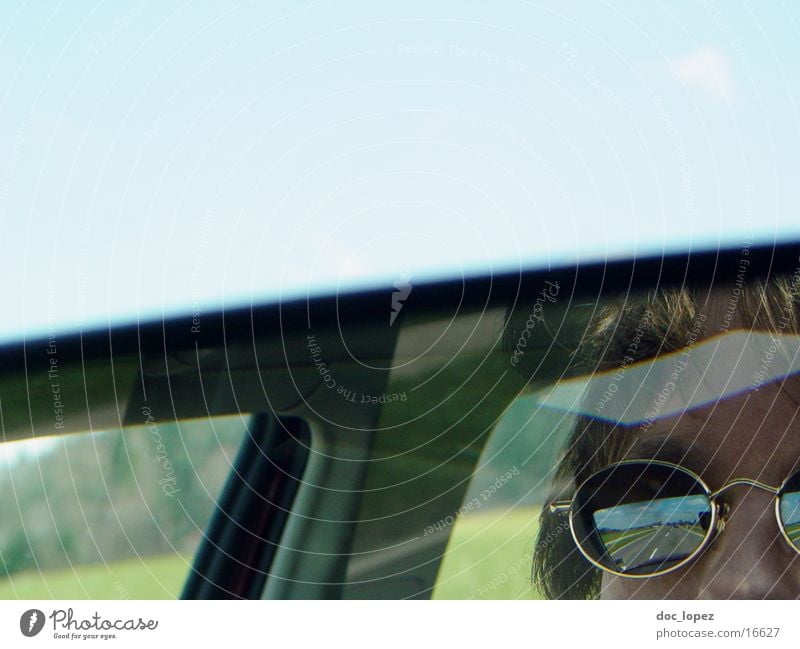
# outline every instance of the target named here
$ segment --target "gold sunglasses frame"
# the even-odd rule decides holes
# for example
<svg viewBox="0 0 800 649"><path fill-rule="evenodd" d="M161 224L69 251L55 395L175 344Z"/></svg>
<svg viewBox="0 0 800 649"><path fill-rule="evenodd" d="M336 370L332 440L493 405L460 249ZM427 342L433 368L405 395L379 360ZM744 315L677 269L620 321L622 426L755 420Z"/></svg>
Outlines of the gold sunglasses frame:
<svg viewBox="0 0 800 649"><path fill-rule="evenodd" d="M800 473L800 469L796 469L785 478L780 486L776 487L748 478L736 478L728 481L719 489L715 491L711 490L701 477L689 469L674 463L660 460L630 459L608 465L598 470L581 483L570 500L555 501L549 504L549 511L555 513L568 511L570 531L574 542L581 553L592 565L608 573L631 579L642 579L660 576L681 568L691 562L705 550L717 535L723 531L729 508L726 503L720 503L716 500L721 494L734 486L743 485L754 487L770 492L774 495L774 511L779 528L784 539L796 553L800 555L800 548L793 543L789 537L780 516L780 498L787 483ZM581 489L599 474L614 468L630 464L653 465L666 467L678 470L694 479L702 487L711 506L711 519L704 539L693 552L681 561L666 569L647 574L631 574L615 570L601 564L590 556L582 546L578 538L574 524L576 498Z"/></svg>

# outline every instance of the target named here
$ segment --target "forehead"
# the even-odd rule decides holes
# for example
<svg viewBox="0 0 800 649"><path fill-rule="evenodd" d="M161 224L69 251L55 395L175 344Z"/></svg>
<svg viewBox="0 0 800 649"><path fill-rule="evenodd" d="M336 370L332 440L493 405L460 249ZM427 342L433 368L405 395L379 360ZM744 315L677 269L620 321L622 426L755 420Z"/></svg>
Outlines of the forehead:
<svg viewBox="0 0 800 649"><path fill-rule="evenodd" d="M563 381L538 395L543 404L561 409L578 411L590 418L647 430L661 420L683 418L684 414L710 422L767 419L777 413L783 416L797 405L799 393L797 377L800 370L800 335L783 336L778 346L773 335L765 332L734 331L703 340L698 333L702 322L698 322L686 347L669 353L636 361L628 355L617 368Z"/></svg>
<svg viewBox="0 0 800 649"><path fill-rule="evenodd" d="M687 465L709 481L721 483L733 477L749 477L778 485L800 462L799 408L795 396L800 382L796 376L784 381L763 386L757 390L719 400L698 408L660 419L649 426L638 426L636 440L627 455L631 457L653 457Z"/></svg>
<svg viewBox="0 0 800 649"><path fill-rule="evenodd" d="M637 445L627 453L688 463L711 482L713 476L725 479L732 474L778 484L800 459L798 408L800 397L800 341L794 316L794 300L781 287L753 287L745 289L721 287L693 293L691 299L669 294L643 303L653 308L618 310L619 320L613 315L600 321L595 342L605 350L602 361L586 374L564 380L536 395L544 405L581 415L585 420L605 422L591 446L610 443L602 461L618 459L633 438ZM620 432L620 439L608 438L608 430Z"/></svg>
<svg viewBox="0 0 800 649"><path fill-rule="evenodd" d="M727 288L718 288L708 292L697 313L702 322L698 338L687 342L687 347L677 355L678 359L658 358L652 360L653 367L661 366L662 370L649 374L649 381L660 387L667 366L675 384L674 393L682 398L671 397L673 410L638 428L638 438L633 450L662 456L670 454L674 462L679 454L698 472L712 480L723 482L734 476L753 477L777 485L800 464L800 438L798 434L800 401L800 339L777 310L768 328L756 326L752 313L744 315L740 299Z"/></svg>

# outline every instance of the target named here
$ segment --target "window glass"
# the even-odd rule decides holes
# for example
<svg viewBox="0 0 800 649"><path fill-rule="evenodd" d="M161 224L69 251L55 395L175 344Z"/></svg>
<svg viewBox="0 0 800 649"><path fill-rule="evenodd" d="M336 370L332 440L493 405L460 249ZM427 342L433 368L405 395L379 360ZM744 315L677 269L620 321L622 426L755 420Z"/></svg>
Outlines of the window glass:
<svg viewBox="0 0 800 649"><path fill-rule="evenodd" d="M82 599L173 598L179 596L195 551L232 465L247 422L237 416L149 424L124 429L25 440L0 445L0 599Z"/></svg>
<svg viewBox="0 0 800 649"><path fill-rule="evenodd" d="M572 418L569 414L541 407L533 395L525 395L516 399L501 418L487 443L462 505L454 516L441 522L443 526L453 528L442 563L433 596L442 599L503 599L538 598L539 594L531 586L531 561L541 507L547 497L557 456L570 430Z"/></svg>

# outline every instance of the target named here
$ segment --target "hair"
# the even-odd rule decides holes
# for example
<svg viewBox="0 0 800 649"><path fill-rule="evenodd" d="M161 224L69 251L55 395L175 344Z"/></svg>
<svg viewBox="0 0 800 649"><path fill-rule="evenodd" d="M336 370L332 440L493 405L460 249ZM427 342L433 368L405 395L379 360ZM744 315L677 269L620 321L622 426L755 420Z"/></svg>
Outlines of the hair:
<svg viewBox="0 0 800 649"><path fill-rule="evenodd" d="M584 375L618 369L633 363L683 349L699 317L705 322L698 338L705 338L733 327L766 330L777 334L800 331L800 273L790 276L781 275L766 279L755 279L726 286L731 291L722 311L705 320L704 314L719 308L718 291L694 288L660 289L637 295L628 295L606 302L589 322L571 356L568 373ZM549 599L580 599L597 598L600 594L601 572L584 558L576 547L569 530L566 512L551 513L546 505L542 510L531 575L534 585ZM601 468L621 459L636 439L638 428L578 415L573 430L556 466L552 496L559 499L568 498L575 487ZM720 320L724 324L717 330L712 330ZM635 336L637 345L630 345Z"/></svg>

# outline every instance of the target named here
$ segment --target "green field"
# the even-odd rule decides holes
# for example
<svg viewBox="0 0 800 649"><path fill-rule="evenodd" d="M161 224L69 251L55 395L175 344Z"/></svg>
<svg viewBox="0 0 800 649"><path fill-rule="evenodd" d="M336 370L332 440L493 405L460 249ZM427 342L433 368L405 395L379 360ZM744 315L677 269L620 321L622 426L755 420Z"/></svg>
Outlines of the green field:
<svg viewBox="0 0 800 649"><path fill-rule="evenodd" d="M188 558L177 555L165 555L113 563L78 566L72 569L40 573L33 571L18 573L7 579L0 580L0 599L174 599L178 597L190 566Z"/></svg>
<svg viewBox="0 0 800 649"><path fill-rule="evenodd" d="M800 545L800 524L794 524L786 527L786 532L790 540L796 545Z"/></svg>
<svg viewBox="0 0 800 649"><path fill-rule="evenodd" d="M521 599L538 598L530 586L531 555L537 526L538 509L519 509L507 511L474 512L457 520L441 568L434 595L435 599ZM80 566L70 569L40 573L33 571L22 572L0 581L0 599L172 599L178 597L190 565L190 558L178 555L163 555L114 563Z"/></svg>
<svg viewBox="0 0 800 649"><path fill-rule="evenodd" d="M471 513L457 520L440 570L433 599L541 599L541 595L533 589L530 582L531 562L538 524L539 508L520 508Z"/></svg>

